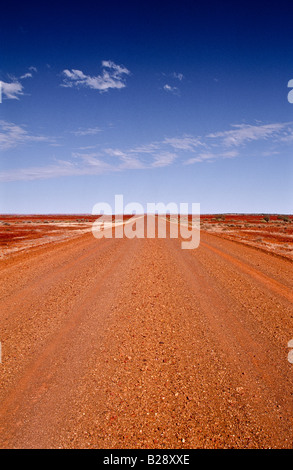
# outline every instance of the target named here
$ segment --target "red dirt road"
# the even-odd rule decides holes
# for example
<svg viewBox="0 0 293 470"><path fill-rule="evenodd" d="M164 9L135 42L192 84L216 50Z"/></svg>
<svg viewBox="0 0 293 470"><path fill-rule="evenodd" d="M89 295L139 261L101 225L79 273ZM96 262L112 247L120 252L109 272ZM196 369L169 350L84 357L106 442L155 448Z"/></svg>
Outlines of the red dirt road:
<svg viewBox="0 0 293 470"><path fill-rule="evenodd" d="M292 277L292 263L246 246L202 232L200 247L194 250L182 250L178 239L95 239L90 233L64 242L41 247L4 260L0 276L0 338L2 345L0 400L0 448L293 448L293 364L288 362L288 341L293 338Z"/></svg>

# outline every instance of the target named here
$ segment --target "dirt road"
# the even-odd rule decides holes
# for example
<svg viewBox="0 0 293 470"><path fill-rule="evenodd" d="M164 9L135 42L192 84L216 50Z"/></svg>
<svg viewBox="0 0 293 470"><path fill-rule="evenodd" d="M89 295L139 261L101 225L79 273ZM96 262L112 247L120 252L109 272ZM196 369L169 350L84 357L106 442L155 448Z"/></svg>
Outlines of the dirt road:
<svg viewBox="0 0 293 470"><path fill-rule="evenodd" d="M292 263L254 249L202 232L200 247L194 250L182 250L178 239L95 239L90 233L65 242L53 244L23 253L1 262L0 287L0 337L2 348L0 399L0 448L198 448L239 447L244 448L293 447L293 364L288 362L288 341L293 338L292 277Z"/></svg>

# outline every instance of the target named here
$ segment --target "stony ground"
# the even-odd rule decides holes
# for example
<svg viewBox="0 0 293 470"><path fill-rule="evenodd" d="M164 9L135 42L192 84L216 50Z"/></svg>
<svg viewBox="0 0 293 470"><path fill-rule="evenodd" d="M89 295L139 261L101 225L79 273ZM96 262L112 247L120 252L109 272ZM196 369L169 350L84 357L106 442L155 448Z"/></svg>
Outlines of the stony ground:
<svg viewBox="0 0 293 470"><path fill-rule="evenodd" d="M200 247L193 250L182 250L178 239L95 239L89 232L65 241L57 241L6 257L1 261L0 286L0 337L2 348L0 399L0 448L11 448L291 448L293 444L293 364L288 362L288 341L293 338L292 277L292 261L202 231Z"/></svg>

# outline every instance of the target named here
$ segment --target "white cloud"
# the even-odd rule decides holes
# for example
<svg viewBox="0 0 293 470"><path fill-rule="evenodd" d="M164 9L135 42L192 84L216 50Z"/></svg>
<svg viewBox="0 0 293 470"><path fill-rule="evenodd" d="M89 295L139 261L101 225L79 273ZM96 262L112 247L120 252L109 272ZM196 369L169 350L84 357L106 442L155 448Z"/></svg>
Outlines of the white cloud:
<svg viewBox="0 0 293 470"><path fill-rule="evenodd" d="M169 92L174 94L178 94L179 92L178 88L174 86L173 87L168 84L165 84L163 88L166 92Z"/></svg>
<svg viewBox="0 0 293 470"><path fill-rule="evenodd" d="M35 72L38 70L34 67L29 67L30 72L25 73L21 76L19 78L8 77L13 80L11 82L7 82L1 81L2 94L8 99L14 99L19 100L19 96L24 95L23 90L23 86L19 80L20 80L33 77L31 71Z"/></svg>
<svg viewBox="0 0 293 470"><path fill-rule="evenodd" d="M252 141L265 140L264 145L257 152L249 156L277 154L276 150L281 153L284 146L287 153L290 144L289 139L292 134L292 122L281 123L250 125L234 125L232 130L218 132L201 137L196 135L184 135L180 137L167 137L162 140L126 149L116 148L107 148L96 150L73 153L71 159L65 160L55 160L54 164L43 167L24 168L4 171L0 175L2 181L48 178L64 176L101 174L107 172L117 172L129 170L138 170L162 168L171 165L176 161L177 164L190 165L202 162L211 163L218 160L240 157L246 158L248 154L246 144ZM49 138L33 135L20 126L0 120L0 148L6 149L31 142L46 141L50 142Z"/></svg>
<svg viewBox="0 0 293 470"><path fill-rule="evenodd" d="M32 78L33 77L32 73L28 72L24 74L19 78L21 79Z"/></svg>
<svg viewBox="0 0 293 470"><path fill-rule="evenodd" d="M76 136L80 136L95 135L102 131L100 128L97 127L93 128L83 129L81 128L76 131L75 131L70 132Z"/></svg>
<svg viewBox="0 0 293 470"><path fill-rule="evenodd" d="M119 162L116 167L120 170L125 169L141 169L145 167L145 165L140 159L133 155L131 155L131 151L125 152L118 149L114 149L108 148L103 151L109 156L118 158Z"/></svg>
<svg viewBox="0 0 293 470"><path fill-rule="evenodd" d="M155 168L168 166L172 164L177 157L178 156L174 153L168 152L162 152L158 154L157 153L154 157L154 161L151 164L151 166Z"/></svg>
<svg viewBox="0 0 293 470"><path fill-rule="evenodd" d="M156 142L152 143L135 147L129 150L130 153L143 154L150 154L154 152L156 150L160 149L160 144L159 142Z"/></svg>
<svg viewBox="0 0 293 470"><path fill-rule="evenodd" d="M181 73L178 73L174 72L173 75L173 77L179 80L180 81L182 81L184 77L185 76Z"/></svg>
<svg viewBox="0 0 293 470"><path fill-rule="evenodd" d="M67 87L86 87L104 92L110 89L120 89L126 87L125 80L125 76L129 75L130 71L122 65L118 65L111 61L103 61L102 64L103 69L101 75L95 76L90 76L85 74L80 70L74 69L70 70L66 69L62 71L64 76L63 82L60 86Z"/></svg>
<svg viewBox="0 0 293 470"><path fill-rule="evenodd" d="M23 87L21 83L16 80L10 83L9 83L2 81L1 80L2 94L8 99L16 99L18 100L20 95L23 95Z"/></svg>
<svg viewBox="0 0 293 470"><path fill-rule="evenodd" d="M96 148L98 146L96 145L91 145L87 146L82 146L76 148L79 150L91 150Z"/></svg>
<svg viewBox="0 0 293 470"><path fill-rule="evenodd" d="M102 155L101 153L93 152L91 153L74 153L72 154L73 158L78 158L82 160L86 165L97 168L97 167L104 170L111 169L113 169L113 167L101 159Z"/></svg>
<svg viewBox="0 0 293 470"><path fill-rule="evenodd" d="M64 162L60 161L59 163L46 166L42 167L36 167L26 168L10 171L12 170L3 171L0 175L0 181L4 182L15 181L23 181L43 179L54 178L64 176L73 176L95 174L100 174L104 172L104 168L96 168L94 171L92 166L84 168L76 167L68 162Z"/></svg>
<svg viewBox="0 0 293 470"><path fill-rule="evenodd" d="M43 136L39 136L33 135L28 132L22 127L13 123L1 120L0 123L0 150L7 150L11 148L17 147L18 145L25 144L32 142L53 142L53 139L48 137Z"/></svg>
<svg viewBox="0 0 293 470"><path fill-rule="evenodd" d="M109 156L118 158L120 161L119 168L124 169L138 169L159 167L168 166L174 161L177 156L177 154L162 150L162 144L160 147L159 143L154 143L145 146L137 147L123 151L116 149L107 148L103 150ZM159 151L161 146L161 151L157 152L158 149ZM148 155L147 158L144 156Z"/></svg>
<svg viewBox="0 0 293 470"><path fill-rule="evenodd" d="M293 129L292 127L288 127L281 137L280 140L281 142L290 143L293 141Z"/></svg>
<svg viewBox="0 0 293 470"><path fill-rule="evenodd" d="M110 69L112 69L112 75L118 78L123 74L129 75L130 73L130 72L127 68L122 65L118 65L116 64L112 61L102 61L102 67Z"/></svg>
<svg viewBox="0 0 293 470"><path fill-rule="evenodd" d="M165 138L163 142L164 144L168 144L174 148L182 150L189 150L194 151L195 147L202 146L204 145L198 137L186 136L185 136L181 138Z"/></svg>
<svg viewBox="0 0 293 470"><path fill-rule="evenodd" d="M133 156L125 155L120 158L121 162L119 166L118 167L119 170L124 170L128 169L139 170L146 168L148 168L147 167L144 162Z"/></svg>
<svg viewBox="0 0 293 470"><path fill-rule="evenodd" d="M104 174L107 171L118 171L118 169L96 158L96 154L73 154L73 157L79 159L79 161L55 160L57 162L46 166L33 167L20 169L16 170L5 170L0 173L0 181L4 182L15 181L35 180L69 176L94 175Z"/></svg>
<svg viewBox="0 0 293 470"><path fill-rule="evenodd" d="M224 152L219 155L223 158L234 158L238 156L239 154L239 152L237 151L226 151L228 152Z"/></svg>
<svg viewBox="0 0 293 470"><path fill-rule="evenodd" d="M243 124L237 125L232 125L235 129L222 132L213 133L208 135L207 137L212 138L220 138L223 145L228 147L233 146L239 146L247 142L261 139L265 139L271 136L279 133L285 129L288 125L288 123L273 123L275 124L260 125L256 126Z"/></svg>
<svg viewBox="0 0 293 470"><path fill-rule="evenodd" d="M240 152L234 151L228 151L226 152L215 153L211 152L199 153L196 157L185 160L184 163L186 165L190 165L195 163L207 161L207 162L211 162L217 159L221 158L225 159L230 158L234 158L238 156Z"/></svg>
<svg viewBox="0 0 293 470"><path fill-rule="evenodd" d="M121 151L122 150L116 149L108 148L104 150L105 153L110 156L115 157L125 157L126 155L126 153Z"/></svg>

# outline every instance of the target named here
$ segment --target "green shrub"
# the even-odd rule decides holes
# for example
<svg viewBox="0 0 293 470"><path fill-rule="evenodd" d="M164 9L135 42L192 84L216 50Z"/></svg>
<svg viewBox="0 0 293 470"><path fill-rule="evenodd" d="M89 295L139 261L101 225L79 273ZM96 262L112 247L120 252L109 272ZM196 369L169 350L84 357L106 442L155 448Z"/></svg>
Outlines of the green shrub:
<svg viewBox="0 0 293 470"><path fill-rule="evenodd" d="M277 217L280 221L281 220L285 222L289 222L289 217L285 215L280 215Z"/></svg>

